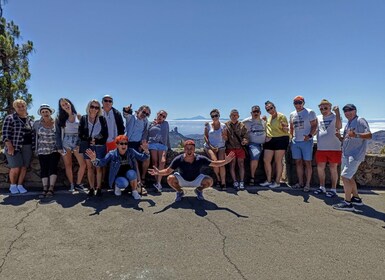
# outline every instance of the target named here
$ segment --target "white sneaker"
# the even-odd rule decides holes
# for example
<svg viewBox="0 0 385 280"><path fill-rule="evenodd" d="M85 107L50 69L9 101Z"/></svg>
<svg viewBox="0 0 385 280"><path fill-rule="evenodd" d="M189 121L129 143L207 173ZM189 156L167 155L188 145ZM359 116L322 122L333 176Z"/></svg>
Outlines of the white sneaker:
<svg viewBox="0 0 385 280"><path fill-rule="evenodd" d="M242 180L239 184L239 188L240 190L244 190L245 188L244 183Z"/></svg>
<svg viewBox="0 0 385 280"><path fill-rule="evenodd" d="M10 186L9 190L11 194L19 194L19 189L18 191L17 185L10 185Z"/></svg>
<svg viewBox="0 0 385 280"><path fill-rule="evenodd" d="M271 182L266 181L264 182L259 184L260 186L265 187L269 186L273 183Z"/></svg>
<svg viewBox="0 0 385 280"><path fill-rule="evenodd" d="M234 181L233 185L234 189L238 189L239 187L239 183L236 181Z"/></svg>
<svg viewBox="0 0 385 280"><path fill-rule="evenodd" d="M115 185L115 189L114 192L116 196L121 196L122 192L121 193L121 189L116 186Z"/></svg>
<svg viewBox="0 0 385 280"><path fill-rule="evenodd" d="M140 200L141 198L141 197L137 190L133 190L132 193L133 198L136 200Z"/></svg>
<svg viewBox="0 0 385 280"><path fill-rule="evenodd" d="M69 191L70 192L74 192L74 184L71 184Z"/></svg>
<svg viewBox="0 0 385 280"><path fill-rule="evenodd" d="M157 191L158 192L160 192L158 193L162 192L162 185L160 183L157 183L153 184L153 185Z"/></svg>
<svg viewBox="0 0 385 280"><path fill-rule="evenodd" d="M268 186L273 189L274 188L280 187L280 184L279 184L275 182L274 182Z"/></svg>
<svg viewBox="0 0 385 280"><path fill-rule="evenodd" d="M24 185L17 185L18 192L21 194L23 194L29 192L22 186Z"/></svg>

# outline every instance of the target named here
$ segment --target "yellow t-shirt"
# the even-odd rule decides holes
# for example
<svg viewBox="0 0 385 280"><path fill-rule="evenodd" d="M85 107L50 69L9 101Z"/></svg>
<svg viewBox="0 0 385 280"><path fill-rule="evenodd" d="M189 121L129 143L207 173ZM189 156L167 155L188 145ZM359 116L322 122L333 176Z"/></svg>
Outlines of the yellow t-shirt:
<svg viewBox="0 0 385 280"><path fill-rule="evenodd" d="M267 137L276 137L289 136L289 133L287 129L286 130L282 128L281 122L285 124L288 128L288 122L286 117L281 113L277 112L277 117L273 119L272 116L269 117L266 124L266 131Z"/></svg>

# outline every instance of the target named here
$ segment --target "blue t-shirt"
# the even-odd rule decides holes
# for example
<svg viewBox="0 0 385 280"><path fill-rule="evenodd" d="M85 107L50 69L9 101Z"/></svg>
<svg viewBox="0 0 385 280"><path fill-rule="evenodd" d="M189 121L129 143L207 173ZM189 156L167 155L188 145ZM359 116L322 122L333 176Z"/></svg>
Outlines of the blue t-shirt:
<svg viewBox="0 0 385 280"><path fill-rule="evenodd" d="M368 142L366 139L358 138L350 138L346 136L349 130L353 130L357 133L366 133L371 131L367 122L364 118L355 117L355 118L347 123L344 130L344 139L342 144L342 148L343 156L347 157L351 157L358 161L364 161L366 153Z"/></svg>
<svg viewBox="0 0 385 280"><path fill-rule="evenodd" d="M210 164L211 160L208 158L204 156L198 155L195 154L195 158L193 162L191 163L185 161L184 158L184 154L181 154L174 158L170 165L170 168L174 170L179 169L178 171L185 181L194 181L201 173L201 168Z"/></svg>

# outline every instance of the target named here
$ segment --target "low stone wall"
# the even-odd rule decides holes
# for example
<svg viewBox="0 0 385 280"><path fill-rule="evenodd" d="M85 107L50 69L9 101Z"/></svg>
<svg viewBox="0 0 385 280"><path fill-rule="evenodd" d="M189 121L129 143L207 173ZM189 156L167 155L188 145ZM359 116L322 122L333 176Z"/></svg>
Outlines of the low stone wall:
<svg viewBox="0 0 385 280"><path fill-rule="evenodd" d="M385 188L385 155L367 155L365 161L360 166L356 176L356 180L359 185L381 188ZM25 185L28 187L41 187L40 172L40 166L37 157L34 157L26 176ZM289 184L293 184L297 182L297 178L295 168L295 164L291 157L290 151L288 151L285 157L285 165L282 179ZM6 166L5 154L0 153L0 187L5 188L9 186L8 176L9 170ZM66 177L64 167L63 161L60 159L57 186L68 187L69 183ZM256 182L262 182L266 179L263 164L261 160L255 176ZM311 182L312 186L317 186L319 183L315 161L313 159L313 174ZM168 152L167 159L167 165L169 165L172 159L182 151L174 150ZM249 178L249 173L250 167L247 160L246 162L245 167L245 181L247 182ZM211 176L214 176L213 172L211 168L204 168L203 172ZM326 177L326 183L330 184L330 174L327 168ZM227 165L227 182L231 184L231 178ZM77 168L76 160L74 157L74 174L76 174ZM196 153L203 154L205 153L201 150ZM86 173L83 180L86 184ZM148 175L148 180L154 179Z"/></svg>

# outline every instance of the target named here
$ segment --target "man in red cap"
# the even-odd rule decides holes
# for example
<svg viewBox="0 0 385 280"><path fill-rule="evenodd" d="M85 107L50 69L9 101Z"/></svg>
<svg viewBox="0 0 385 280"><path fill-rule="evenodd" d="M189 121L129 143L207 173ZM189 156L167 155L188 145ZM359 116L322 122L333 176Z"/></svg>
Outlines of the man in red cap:
<svg viewBox="0 0 385 280"><path fill-rule="evenodd" d="M290 133L292 137L291 150L293 159L295 159L296 167L296 171L298 179L298 183L293 186L293 188L302 188L306 192L310 192L310 184L312 173L312 166L311 166L313 146L313 137L317 130L317 120L315 112L312 110L304 107L305 101L302 96L296 96L293 101L295 109L290 115ZM304 166L305 164L306 185L303 184L304 178Z"/></svg>
<svg viewBox="0 0 385 280"><path fill-rule="evenodd" d="M198 200L204 200L203 189L213 186L213 179L207 175L201 174L200 169L205 165L213 167L220 167L225 165L233 160L235 155L232 151L222 160L213 161L204 156L195 154L195 144L193 140L187 140L184 144L184 153L174 158L169 167L165 169L159 170L155 166L147 171L154 176L158 175L165 176L169 175L167 179L168 184L177 191L175 202L180 201L185 195L181 187L195 187L194 191ZM177 168L179 172L174 172Z"/></svg>

